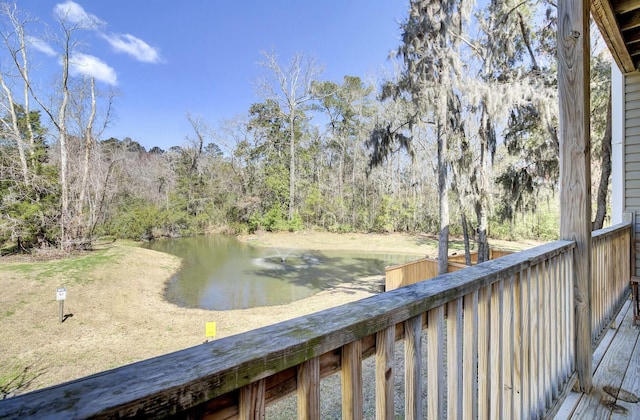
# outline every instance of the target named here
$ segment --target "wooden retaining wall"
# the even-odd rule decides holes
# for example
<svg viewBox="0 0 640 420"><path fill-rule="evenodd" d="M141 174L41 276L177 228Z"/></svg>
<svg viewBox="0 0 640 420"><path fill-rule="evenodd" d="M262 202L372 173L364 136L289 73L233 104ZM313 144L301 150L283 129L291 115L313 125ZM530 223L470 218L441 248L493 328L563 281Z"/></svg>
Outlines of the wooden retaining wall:
<svg viewBox="0 0 640 420"><path fill-rule="evenodd" d="M424 258L399 265L387 267L385 270L385 290L389 291L425 280L432 279L438 275L438 263L436 259L428 258ZM448 256L448 271L449 273L461 270L468 267L465 263L465 254ZM492 249L490 251L490 259L494 259L514 253L512 251ZM477 264L477 252L471 253L471 260L473 265Z"/></svg>

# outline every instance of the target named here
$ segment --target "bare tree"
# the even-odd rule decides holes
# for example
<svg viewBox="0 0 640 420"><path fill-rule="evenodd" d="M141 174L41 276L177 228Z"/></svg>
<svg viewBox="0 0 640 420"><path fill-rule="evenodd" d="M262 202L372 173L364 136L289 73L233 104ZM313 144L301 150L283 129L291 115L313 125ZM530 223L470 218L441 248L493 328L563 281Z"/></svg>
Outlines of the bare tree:
<svg viewBox="0 0 640 420"><path fill-rule="evenodd" d="M90 240L84 236L90 224L86 220L84 206L86 202L91 153L95 140L94 125L97 109L95 84L92 79L90 91L74 89L70 79L70 67L72 57L78 46L73 34L80 29L94 28L99 22L76 20L63 13L56 16L59 26L61 36L58 42L60 49L61 74L53 102L49 103L46 99L49 93L38 91L34 86L29 76L30 66L27 53L29 47L28 42L31 38L26 34L26 20L21 20L20 15L15 6L3 5L1 9L9 27L3 36L6 48L12 59L14 68L18 73L23 86L26 115L29 119L29 98L33 99L48 118L55 131L59 155L60 197L60 237L59 244L61 248L78 245L85 246ZM74 110L78 124L78 132L73 134L69 120L72 116ZM89 97L89 111L83 120L83 102ZM34 135L31 124L27 123L30 144L34 144ZM79 140L84 144L79 157L73 143ZM71 170L80 168L80 176L71 176ZM105 127L110 113L110 100L104 123Z"/></svg>
<svg viewBox="0 0 640 420"><path fill-rule="evenodd" d="M12 90L8 84L5 75L0 72L0 83L4 96L2 106L10 117L10 122L2 120L6 130L10 134L17 145L24 181L27 185L31 184L25 151L29 150L31 157L33 158L35 143L35 136L29 120L31 114L29 104L30 99L28 83L23 84L22 95L23 106L28 134L29 144L25 144L22 133L18 125L18 113L16 109L16 102ZM22 18L15 4L1 3L0 8L0 13L7 18L9 24L1 33L4 47L9 54L21 78L29 81L29 62L27 52L27 38L25 32L26 25L32 21L29 17Z"/></svg>
<svg viewBox="0 0 640 420"><path fill-rule="evenodd" d="M289 199L288 220L292 220L295 212L296 152L295 121L298 112L304 104L314 99L312 92L312 83L323 70L313 58L307 58L301 53L295 53L286 67L282 67L274 51L269 53L262 51L265 61L261 62L261 66L269 70L269 74L259 80L258 84L259 94L265 98L276 101L287 118L289 125L290 158L289 173Z"/></svg>

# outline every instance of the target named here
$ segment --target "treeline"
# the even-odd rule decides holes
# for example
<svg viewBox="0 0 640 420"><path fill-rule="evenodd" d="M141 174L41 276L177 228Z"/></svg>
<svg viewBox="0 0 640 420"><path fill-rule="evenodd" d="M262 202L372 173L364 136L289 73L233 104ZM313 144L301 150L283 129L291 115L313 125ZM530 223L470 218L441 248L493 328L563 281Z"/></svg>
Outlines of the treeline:
<svg viewBox="0 0 640 420"><path fill-rule="evenodd" d="M31 47L17 9L5 6L1 11L11 30L3 32L5 53L14 58L15 67L1 73L4 112L0 134L0 248L29 250L34 247L84 248L104 234L134 240L215 232L242 232L317 229L339 232L440 232L441 216L438 185L445 185L451 205L449 232L455 235L465 232L473 239L480 223L480 213L489 220L488 233L511 239L527 237L553 239L557 233L558 143L554 135L557 122L553 93L540 100L526 99L526 92L508 109L492 114L491 101L506 101L507 79L520 77L527 66L536 65L532 76L548 92L553 91L555 76L552 62L532 62L533 48L553 50L542 36L535 38L533 27L524 28L525 19L510 11L498 22L517 24L520 41L502 50L519 47L518 60L503 57L502 69L492 68L484 83L500 83L501 89L481 88L474 84L451 86L438 113L409 93L407 78L420 73L410 67L405 43L397 55L404 56L405 72L368 84L358 76L346 76L339 83L322 80L319 65L299 53L284 65L273 52L264 54L260 97L244 116L212 126L199 116L186 115L193 131L178 145L164 151L157 147L147 150L133 139L100 139L110 114L112 95L97 90L91 78L71 78L64 63L59 85L52 91L37 92L29 82L29 61L20 54ZM609 79L607 61L599 56L593 58L593 174L601 174L601 139L605 137ZM449 151L441 156L442 138L435 127L450 131ZM59 56L68 58L73 42L64 42ZM483 91L483 108L464 98L476 96ZM411 19L404 23L405 41L410 43ZM75 33L61 24L61 34L71 41ZM419 16L419 1L412 2L411 17ZM526 19L527 24L549 25L547 20ZM439 180L444 160L448 177ZM438 90L424 90L437 99ZM9 88L8 79L21 81ZM52 94L54 102L40 99Z"/></svg>

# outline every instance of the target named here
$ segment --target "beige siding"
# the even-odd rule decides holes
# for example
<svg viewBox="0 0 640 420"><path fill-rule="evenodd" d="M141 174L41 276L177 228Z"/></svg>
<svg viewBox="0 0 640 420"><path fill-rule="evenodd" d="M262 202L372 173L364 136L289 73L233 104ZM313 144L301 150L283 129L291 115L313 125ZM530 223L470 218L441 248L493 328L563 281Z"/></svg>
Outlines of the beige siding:
<svg viewBox="0 0 640 420"><path fill-rule="evenodd" d="M624 128L625 166L625 207L626 211L632 211L636 213L636 223L634 229L636 233L636 240L640 239L640 72L625 76L625 90L624 99L625 103ZM640 252L636 256L635 274L640 276ZM640 243L635 247L640 248Z"/></svg>

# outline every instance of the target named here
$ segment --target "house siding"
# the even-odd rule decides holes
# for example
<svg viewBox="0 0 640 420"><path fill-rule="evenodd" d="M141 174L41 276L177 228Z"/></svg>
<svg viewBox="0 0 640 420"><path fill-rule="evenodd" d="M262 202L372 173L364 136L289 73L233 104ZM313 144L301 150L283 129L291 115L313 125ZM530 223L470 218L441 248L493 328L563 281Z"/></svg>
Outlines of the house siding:
<svg viewBox="0 0 640 420"><path fill-rule="evenodd" d="M624 105L624 126L623 130L624 144L624 170L625 174L624 185L624 201L625 211L636 213L634 231L637 252L635 258L635 275L640 276L640 242L637 242L640 237L640 73L627 74L624 78L624 93L623 97Z"/></svg>

